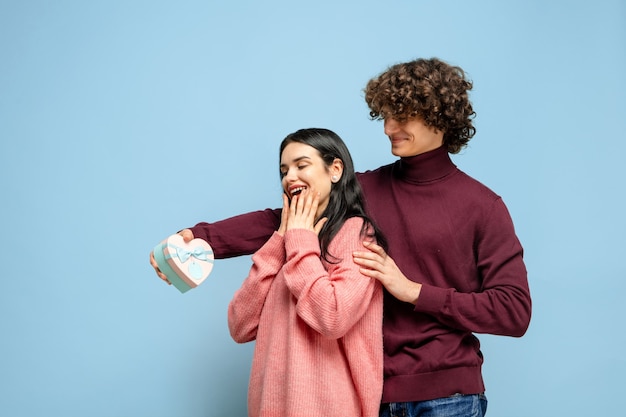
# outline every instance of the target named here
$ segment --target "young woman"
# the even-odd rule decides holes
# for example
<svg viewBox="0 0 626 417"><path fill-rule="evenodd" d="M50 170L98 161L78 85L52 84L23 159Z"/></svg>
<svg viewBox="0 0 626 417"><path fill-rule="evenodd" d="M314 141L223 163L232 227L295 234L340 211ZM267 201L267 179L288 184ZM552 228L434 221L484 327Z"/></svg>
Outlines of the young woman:
<svg viewBox="0 0 626 417"><path fill-rule="evenodd" d="M377 241L379 245L385 243L378 230L365 213L360 187L357 182L350 154L341 138L333 132L325 129L303 129L286 136L280 147L280 175L284 192L281 226L252 257L253 263L250 273L229 305L228 322L231 335L236 342L243 343L256 340L248 394L248 416L303 416L378 416L383 380L382 289L379 281L362 276L352 257L352 252L362 249L363 240Z"/></svg>

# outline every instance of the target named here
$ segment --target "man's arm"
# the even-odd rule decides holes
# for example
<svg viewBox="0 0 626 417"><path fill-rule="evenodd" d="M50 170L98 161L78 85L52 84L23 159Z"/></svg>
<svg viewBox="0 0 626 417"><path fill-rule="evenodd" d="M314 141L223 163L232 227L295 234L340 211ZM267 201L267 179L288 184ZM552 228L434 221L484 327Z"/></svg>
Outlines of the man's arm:
<svg viewBox="0 0 626 417"><path fill-rule="evenodd" d="M481 232L476 235L476 263L477 273L480 278L480 288L474 292L467 293L448 288L439 288L423 283L415 310L435 316L441 322L453 328L478 333L518 337L523 336L529 327L532 313L532 305L526 267L523 258L523 249L516 235L511 217L501 198L495 201L479 228Z"/></svg>
<svg viewBox="0 0 626 417"><path fill-rule="evenodd" d="M190 228L194 238L199 238L205 240L211 245L216 259L223 259L252 254L262 247L280 225L281 209L265 209L235 216L214 223L201 222Z"/></svg>
<svg viewBox="0 0 626 417"><path fill-rule="evenodd" d="M409 280L380 246L374 244L364 245L371 251L358 251L353 254L355 263L362 267L361 273L372 278L379 280L392 295L399 300L415 304L415 311L429 314L449 327L470 332L521 337L526 331L530 323L532 306L526 268L523 259L523 249L515 234L511 217L500 198L495 204L488 221L481 228L482 232L477 241L477 271L481 277L481 289L474 292L461 292L451 288L442 288Z"/></svg>

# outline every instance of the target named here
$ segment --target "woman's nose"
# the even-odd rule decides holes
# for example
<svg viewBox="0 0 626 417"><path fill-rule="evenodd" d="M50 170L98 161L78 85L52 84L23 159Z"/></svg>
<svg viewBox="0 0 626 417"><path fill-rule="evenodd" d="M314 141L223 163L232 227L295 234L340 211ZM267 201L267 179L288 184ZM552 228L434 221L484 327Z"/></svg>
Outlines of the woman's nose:
<svg viewBox="0 0 626 417"><path fill-rule="evenodd" d="M288 169L284 176L284 180L288 183L294 182L297 178L297 177L295 174L295 170L291 169Z"/></svg>

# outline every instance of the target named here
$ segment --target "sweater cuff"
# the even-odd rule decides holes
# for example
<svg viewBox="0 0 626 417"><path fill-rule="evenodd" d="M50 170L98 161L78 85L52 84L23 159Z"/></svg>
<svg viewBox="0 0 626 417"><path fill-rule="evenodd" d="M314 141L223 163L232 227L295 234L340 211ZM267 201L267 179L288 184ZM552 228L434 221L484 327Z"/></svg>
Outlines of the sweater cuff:
<svg viewBox="0 0 626 417"><path fill-rule="evenodd" d="M285 245L284 245L288 259L291 259L295 253L302 253L310 251L316 252L318 255L321 253L319 245L319 240L316 233L307 229L293 229L286 231L284 237Z"/></svg>
<svg viewBox="0 0 626 417"><path fill-rule="evenodd" d="M449 289L445 289L422 283L422 287L414 309L414 311L435 315L439 314L444 310L449 294L453 290Z"/></svg>

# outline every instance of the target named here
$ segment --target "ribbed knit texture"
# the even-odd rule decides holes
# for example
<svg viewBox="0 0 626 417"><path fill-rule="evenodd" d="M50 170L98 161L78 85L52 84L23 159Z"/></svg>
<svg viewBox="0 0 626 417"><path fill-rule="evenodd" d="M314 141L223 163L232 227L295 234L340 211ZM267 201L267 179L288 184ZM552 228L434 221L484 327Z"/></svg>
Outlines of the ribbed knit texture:
<svg viewBox="0 0 626 417"><path fill-rule="evenodd" d="M234 340L240 343L256 340L249 386L248 403L249 417L310 417L319 416L374 417L378 415L382 392L383 369L382 312L382 290L379 283L360 274L352 259L352 251L363 249L360 233L362 220L356 217L348 220L329 246L329 252L340 260L336 265L320 260L319 242L316 233L302 229L288 230L283 238L276 233L253 256L253 265L249 275L235 295L229 306L228 317L229 329Z"/></svg>
<svg viewBox="0 0 626 417"><path fill-rule="evenodd" d="M429 152L409 158L401 158L392 164L358 174L366 202L366 210L384 233L389 243L389 253L406 277L423 285L417 305L401 302L385 292L384 309L385 374L383 402L419 401L446 397L457 393L472 394L485 390L481 370L483 359L479 341L475 334L484 333L519 337L525 333L531 318L531 300L522 247L516 235L510 215L502 199L490 189L461 171L453 164L445 147ZM193 228L194 235L211 243L217 258L225 258L256 251L280 225L280 210L264 210L241 215L214 223L200 223Z"/></svg>

